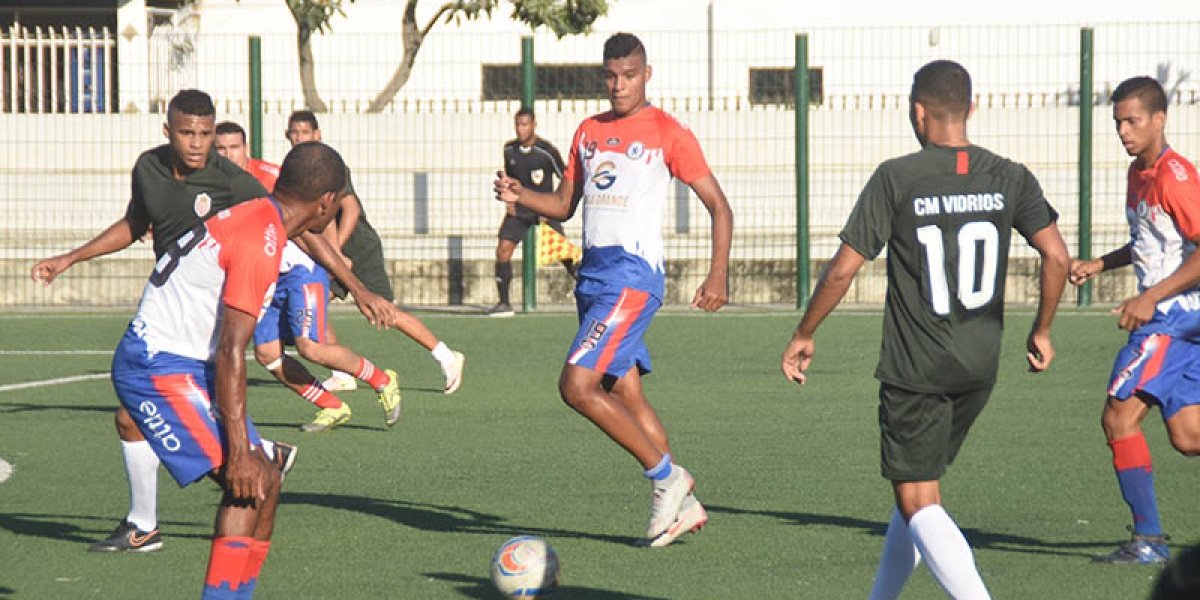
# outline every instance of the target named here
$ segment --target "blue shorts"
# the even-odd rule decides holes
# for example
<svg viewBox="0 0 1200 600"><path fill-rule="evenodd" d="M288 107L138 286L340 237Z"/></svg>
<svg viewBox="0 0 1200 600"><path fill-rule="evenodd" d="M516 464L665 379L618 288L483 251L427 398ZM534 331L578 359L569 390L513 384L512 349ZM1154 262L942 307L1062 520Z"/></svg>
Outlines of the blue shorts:
<svg viewBox="0 0 1200 600"><path fill-rule="evenodd" d="M1140 327L1136 333L1165 333L1178 340L1183 340L1193 343L1200 343L1200 291L1193 290L1180 294L1158 303L1150 321Z"/></svg>
<svg viewBox="0 0 1200 600"><path fill-rule="evenodd" d="M286 345L295 345L295 339L306 338L318 343L325 342L326 322L326 312L329 290L329 278L325 269L317 265L314 271L303 267L296 267L280 276L274 296L255 329L253 342L256 346L281 340Z"/></svg>
<svg viewBox="0 0 1200 600"><path fill-rule="evenodd" d="M1160 406L1164 421L1169 419L1186 406L1200 404L1200 345L1173 338L1164 334L1143 333L1139 330L1130 335L1127 345L1119 351L1111 373L1108 395L1121 400L1126 400L1136 394L1157 402Z"/></svg>
<svg viewBox="0 0 1200 600"><path fill-rule="evenodd" d="M647 292L630 288L610 286L588 279L581 279L575 294L580 327L568 354L567 363L618 377L624 376L636 365L643 374L651 371L650 356L643 339L654 315L661 305L661 300Z"/></svg>
<svg viewBox="0 0 1200 600"><path fill-rule="evenodd" d="M129 328L115 351L112 367L112 382L117 395L162 463L181 487L188 485L224 464L224 435L216 420L212 398L214 368L203 361L162 352L150 356L143 341ZM252 446L261 446L261 441L252 423L247 417L248 438Z"/></svg>

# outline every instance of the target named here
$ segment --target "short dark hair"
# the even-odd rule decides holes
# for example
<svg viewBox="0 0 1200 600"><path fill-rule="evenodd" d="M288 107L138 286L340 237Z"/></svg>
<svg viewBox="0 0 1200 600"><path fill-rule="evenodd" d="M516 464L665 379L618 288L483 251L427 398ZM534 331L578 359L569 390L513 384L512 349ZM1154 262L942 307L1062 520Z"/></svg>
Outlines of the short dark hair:
<svg viewBox="0 0 1200 600"><path fill-rule="evenodd" d="M623 58L640 54L645 60L646 56L646 50L639 38L632 34L623 32L619 32L608 38L605 43L603 53L603 61Z"/></svg>
<svg viewBox="0 0 1200 600"><path fill-rule="evenodd" d="M1139 99L1144 107L1152 114L1159 112L1166 113L1168 104L1167 96L1160 82L1153 78L1146 76L1140 76L1127 79L1118 85L1112 94L1111 99L1114 104L1135 97Z"/></svg>
<svg viewBox="0 0 1200 600"><path fill-rule="evenodd" d="M514 118L522 116L528 116L532 119L536 120L533 108L529 107L521 107L518 111L514 116Z"/></svg>
<svg viewBox="0 0 1200 600"><path fill-rule="evenodd" d="M970 75L963 66L953 61L945 60L939 60L928 63L914 74L910 102L920 102L935 119L964 118L969 114L972 99L972 89Z"/></svg>
<svg viewBox="0 0 1200 600"><path fill-rule="evenodd" d="M290 127L293 123L302 122L309 123L312 127L315 130L319 129L318 121L314 113L309 110L299 110L291 113L287 122Z"/></svg>
<svg viewBox="0 0 1200 600"><path fill-rule="evenodd" d="M298 144L289 151L280 168L280 173L275 186L275 192L309 201L317 200L327 192L339 193L345 190L347 182L347 168L341 156L332 148L320 142L312 141Z"/></svg>
<svg viewBox="0 0 1200 600"><path fill-rule="evenodd" d="M180 91L169 101L167 113L169 118L171 114L177 112L183 114L202 117L207 116L215 116L215 107L210 95L198 89L185 89Z"/></svg>
<svg viewBox="0 0 1200 600"><path fill-rule="evenodd" d="M215 128L215 134L217 135L240 134L244 142L248 139L245 130L238 124L232 121L224 121L217 124Z"/></svg>

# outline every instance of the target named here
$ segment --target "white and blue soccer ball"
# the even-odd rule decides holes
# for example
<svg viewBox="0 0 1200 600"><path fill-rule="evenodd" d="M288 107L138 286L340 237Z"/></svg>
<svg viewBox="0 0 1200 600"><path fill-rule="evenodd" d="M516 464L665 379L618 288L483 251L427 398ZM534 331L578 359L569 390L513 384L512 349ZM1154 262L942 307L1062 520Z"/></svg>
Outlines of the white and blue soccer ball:
<svg viewBox="0 0 1200 600"><path fill-rule="evenodd" d="M518 536L505 541L496 551L491 562L491 579L496 588L507 598L524 599L537 598L548 594L558 585L560 573L559 561L555 551L544 539L534 536Z"/></svg>

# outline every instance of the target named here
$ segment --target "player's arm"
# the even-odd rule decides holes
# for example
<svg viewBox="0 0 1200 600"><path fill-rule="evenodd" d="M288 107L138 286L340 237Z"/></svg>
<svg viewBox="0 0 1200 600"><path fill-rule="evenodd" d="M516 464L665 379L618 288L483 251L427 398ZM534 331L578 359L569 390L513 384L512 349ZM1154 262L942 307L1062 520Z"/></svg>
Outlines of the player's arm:
<svg viewBox="0 0 1200 600"><path fill-rule="evenodd" d="M245 351L252 337L256 322L256 316L224 304L215 355L214 399L217 409L217 417L224 434L225 446L225 461L220 472L227 493L238 499L265 499L267 478L263 470L264 465L256 460L250 445L247 424Z"/></svg>
<svg viewBox="0 0 1200 600"><path fill-rule="evenodd" d="M834 310L846 293L858 271L866 261L866 258L847 244L843 242L821 276L818 282L803 316L783 354L782 369L788 379L804 385L806 381L805 373L812 359L815 349L813 335L824 319Z"/></svg>
<svg viewBox="0 0 1200 600"><path fill-rule="evenodd" d="M149 222L145 217L132 209L132 204L125 216L111 225L87 243L69 252L51 257L38 262L31 269L31 278L35 281L41 281L47 286L59 275L75 264L124 249L143 236L148 230Z"/></svg>
<svg viewBox="0 0 1200 600"><path fill-rule="evenodd" d="M1123 330L1134 331L1152 319L1158 303L1170 297L1195 288L1200 281L1200 253L1193 251L1172 274L1140 294L1126 300L1113 310L1113 314L1120 314L1118 325ZM1200 235L1190 240L1192 244L1200 243Z"/></svg>
<svg viewBox="0 0 1200 600"><path fill-rule="evenodd" d="M352 271L348 264L341 259L341 253L337 250L324 238L323 234L306 231L302 236L295 238L296 243L332 275L342 282L352 295L359 309L374 327L388 327L400 318L399 310L392 302L368 290Z"/></svg>
<svg viewBox="0 0 1200 600"><path fill-rule="evenodd" d="M339 203L340 209L340 213L337 220L337 226L336 230L337 238L337 247L340 251L345 245L354 231L362 212L361 205L356 195L352 193L346 193Z"/></svg>
<svg viewBox="0 0 1200 600"><path fill-rule="evenodd" d="M1095 277L1102 272L1126 266L1132 263L1132 242L1095 259L1089 260L1071 259L1070 264L1069 280L1072 284L1077 286Z"/></svg>
<svg viewBox="0 0 1200 600"><path fill-rule="evenodd" d="M562 178L556 191L549 193L536 192L523 187L518 180L497 171L497 178L494 185L497 199L510 204L518 204L546 217L560 221L569 220L574 213L582 194L582 187L576 188L575 182L569 178Z"/></svg>
<svg viewBox="0 0 1200 600"><path fill-rule="evenodd" d="M728 268L733 226L733 214L726 197L719 183L711 173L690 184L710 214L712 245L710 267L706 280L697 290L691 305L710 312L718 309L728 301L727 280Z"/></svg>
<svg viewBox="0 0 1200 600"><path fill-rule="evenodd" d="M1041 371L1047 368L1056 355L1050 340L1051 325L1061 298L1071 263L1069 252L1056 224L1052 223L1030 236L1029 241L1041 256L1039 302L1035 319L1030 333L1027 339L1027 360L1032 371Z"/></svg>

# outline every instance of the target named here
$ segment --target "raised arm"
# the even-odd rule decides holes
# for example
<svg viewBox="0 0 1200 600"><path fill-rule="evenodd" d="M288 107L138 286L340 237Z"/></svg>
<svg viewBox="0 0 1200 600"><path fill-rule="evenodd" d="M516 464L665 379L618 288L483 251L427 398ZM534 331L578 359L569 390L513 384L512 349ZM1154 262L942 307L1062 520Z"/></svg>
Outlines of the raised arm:
<svg viewBox="0 0 1200 600"><path fill-rule="evenodd" d="M51 257L38 262L31 269L30 276L35 281L41 281L47 286L59 275L75 264L124 249L145 234L148 228L148 222L129 210L125 216L115 222L87 243L69 252Z"/></svg>

